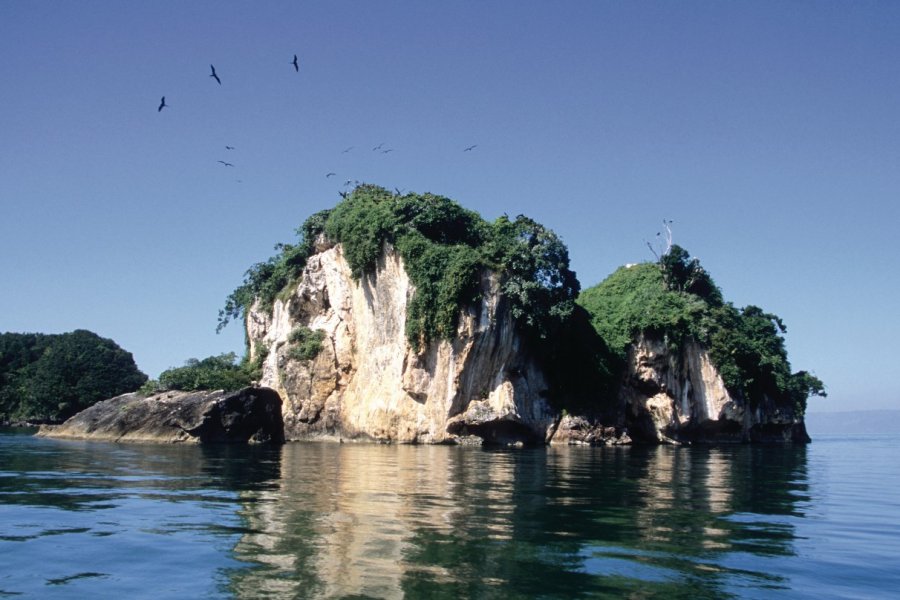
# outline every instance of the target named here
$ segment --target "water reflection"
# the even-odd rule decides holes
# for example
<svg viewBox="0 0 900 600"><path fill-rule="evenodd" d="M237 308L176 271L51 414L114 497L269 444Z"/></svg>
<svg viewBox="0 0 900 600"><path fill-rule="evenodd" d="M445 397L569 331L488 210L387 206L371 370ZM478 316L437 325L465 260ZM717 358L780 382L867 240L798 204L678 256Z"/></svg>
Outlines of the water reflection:
<svg viewBox="0 0 900 600"><path fill-rule="evenodd" d="M0 579L0 592L44 596L58 589L72 596L135 596L164 581L161 595L254 597L504 598L593 596L714 598L755 595L774 589L793 589L782 560L797 553L797 527L805 523L815 501L810 490L806 447L651 448L557 448L513 451L472 448L295 443L284 447L123 445L13 437L0 437L0 547L7 575Z"/></svg>
<svg viewBox="0 0 900 600"><path fill-rule="evenodd" d="M229 571L229 591L237 597L496 597L573 596L581 593L648 596L717 597L742 594L747 589L787 587L787 583L766 573L764 558L793 555L795 534L791 520L807 496L806 448L558 448L518 451L491 451L471 448L309 444L292 444L280 449L280 460L270 460L280 473L240 492L245 531L233 551L248 566Z"/></svg>
<svg viewBox="0 0 900 600"><path fill-rule="evenodd" d="M247 532L235 511L253 501L252 495L280 481L281 449L221 447L208 448L156 445L130 445L41 439L3 431L0 435L0 551L3 567L0 577L0 595L35 597L145 597L151 589L155 597L220 597L225 572L240 566L231 553L236 541ZM237 504L238 494L248 494Z"/></svg>

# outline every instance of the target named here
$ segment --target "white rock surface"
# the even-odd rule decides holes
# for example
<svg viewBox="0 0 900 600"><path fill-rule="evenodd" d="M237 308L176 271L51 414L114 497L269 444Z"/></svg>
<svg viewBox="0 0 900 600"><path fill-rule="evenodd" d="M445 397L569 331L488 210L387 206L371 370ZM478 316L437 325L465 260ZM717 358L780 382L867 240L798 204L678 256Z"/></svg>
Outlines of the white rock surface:
<svg viewBox="0 0 900 600"><path fill-rule="evenodd" d="M543 373L525 353L510 316L501 300L496 277L487 273L481 278L481 307L461 313L455 341L433 341L418 352L408 343L405 331L407 304L415 292L398 254L387 245L374 273L354 282L340 245L324 248L309 259L299 283L287 299L276 300L271 315L254 307L247 316L248 336L254 356L263 344L269 349L260 384L277 390L282 396L287 439L330 437L344 439L365 438L412 443L435 443L464 441L474 434L488 441L507 443L544 440L558 417L544 398L547 386ZM323 349L315 359L306 362L288 357L290 332L298 325L325 332Z"/></svg>
<svg viewBox="0 0 900 600"><path fill-rule="evenodd" d="M638 439L655 439L661 442L698 441L800 441L807 436L801 420L796 418L792 411L766 400L753 410L729 393L721 376L711 362L708 350L689 339L678 352L671 352L661 338L641 335L629 348L627 370L619 395L632 436Z"/></svg>

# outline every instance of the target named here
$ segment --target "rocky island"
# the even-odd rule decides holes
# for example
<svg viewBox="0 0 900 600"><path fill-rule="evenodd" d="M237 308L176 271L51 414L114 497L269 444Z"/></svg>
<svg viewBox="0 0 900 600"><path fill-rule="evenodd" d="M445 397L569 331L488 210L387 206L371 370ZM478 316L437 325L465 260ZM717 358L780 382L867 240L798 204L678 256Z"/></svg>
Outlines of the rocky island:
<svg viewBox="0 0 900 600"><path fill-rule="evenodd" d="M280 396L284 440L367 440L404 443L589 444L727 442L808 442L803 418L807 397L825 392L821 382L807 371L791 372L783 342L784 325L778 317L753 306L738 309L726 301L708 273L683 249L672 244L655 261L621 268L601 284L583 291L569 264L568 250L556 234L523 215L489 222L447 198L430 194L394 194L376 186L362 185L331 209L314 214L298 229L299 243L277 245L278 255L251 268L220 314L220 327L235 319L245 324L249 361L257 365L257 384Z"/></svg>

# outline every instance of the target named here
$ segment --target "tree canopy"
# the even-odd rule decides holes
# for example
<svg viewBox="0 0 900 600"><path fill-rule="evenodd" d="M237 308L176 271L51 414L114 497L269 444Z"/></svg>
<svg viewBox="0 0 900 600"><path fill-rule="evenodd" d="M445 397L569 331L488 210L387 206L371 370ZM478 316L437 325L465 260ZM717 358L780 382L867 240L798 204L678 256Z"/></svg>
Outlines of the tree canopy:
<svg viewBox="0 0 900 600"><path fill-rule="evenodd" d="M12 421L59 422L100 400L136 390L147 380L147 376L138 369L131 354L120 347L113 341L86 330L78 330L68 333L55 335L20 333L0 333L0 419Z"/></svg>

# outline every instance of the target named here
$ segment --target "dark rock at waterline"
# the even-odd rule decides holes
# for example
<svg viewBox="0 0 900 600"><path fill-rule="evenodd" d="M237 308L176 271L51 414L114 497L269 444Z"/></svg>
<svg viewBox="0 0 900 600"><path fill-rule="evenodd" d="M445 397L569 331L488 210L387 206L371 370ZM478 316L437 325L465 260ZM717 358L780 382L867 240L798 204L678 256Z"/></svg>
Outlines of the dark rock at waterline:
<svg viewBox="0 0 900 600"><path fill-rule="evenodd" d="M84 439L129 442L200 443L282 443L284 439L284 428L281 410L282 401L277 392L268 388L245 388L234 392L214 391L180 392L170 391L146 397L136 393L126 394L102 401L75 415L61 425L42 427L38 435L51 438Z"/></svg>
<svg viewBox="0 0 900 600"><path fill-rule="evenodd" d="M552 440L554 444L583 445L597 446L602 445L625 445L633 443L630 437L624 430L609 426L605 426L600 423L581 416L569 414L562 416L553 434Z"/></svg>

